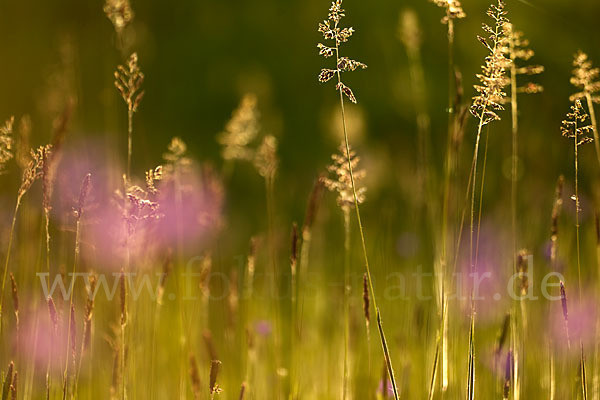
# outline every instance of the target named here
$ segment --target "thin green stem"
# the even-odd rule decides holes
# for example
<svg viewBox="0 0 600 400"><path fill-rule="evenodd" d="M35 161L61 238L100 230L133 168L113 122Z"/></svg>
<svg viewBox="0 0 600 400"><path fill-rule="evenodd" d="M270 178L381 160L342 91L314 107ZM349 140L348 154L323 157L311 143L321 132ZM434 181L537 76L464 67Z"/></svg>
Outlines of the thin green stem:
<svg viewBox="0 0 600 400"><path fill-rule="evenodd" d="M10 259L11 250L16 223L18 211L21 202L22 196L18 196L17 199L13 215L10 231L6 258L4 268L2 282L2 286L0 296L0 337L3 331L2 327L3 325L2 320L4 297L4 292L7 275Z"/></svg>
<svg viewBox="0 0 600 400"><path fill-rule="evenodd" d="M75 277L80 248L80 218L78 217L76 222L75 243L74 258L72 272L72 277L69 290L70 295L69 306L69 316L67 328L68 330L66 345L65 360L65 365L63 373L63 400L66 400L68 392L67 385L68 387L68 367L70 358L69 356L69 352L71 345L71 338L70 329L72 322L73 324L71 310L73 306L73 297ZM76 357L74 353L72 357Z"/></svg>
<svg viewBox="0 0 600 400"><path fill-rule="evenodd" d="M442 298L446 299L447 282L446 282L447 254L448 219L449 211L449 204L451 180L451 166L453 162L452 145L454 133L454 92L455 88L453 84L454 80L454 22L450 15L450 11L447 7L448 35L448 111L448 118L445 171L444 188L442 210L442 251L441 249ZM448 346L446 342L447 338L447 323L444 322L443 309L441 315L442 334L441 336L442 358L442 378L441 383L443 392L448 388Z"/></svg>
<svg viewBox="0 0 600 400"><path fill-rule="evenodd" d="M349 306L350 286L350 210L346 207L343 212L344 216L344 248L345 252L344 273L344 286L343 290L344 312L344 351L343 374L343 382L342 399L345 400L347 398L349 369L349 338L350 328L349 324L350 314Z"/></svg>
<svg viewBox="0 0 600 400"><path fill-rule="evenodd" d="M600 165L600 139L599 139L597 123L596 118L593 101L591 94L589 90L585 90L585 95L588 107L593 130L594 142L597 158Z"/></svg>
<svg viewBox="0 0 600 400"><path fill-rule="evenodd" d="M127 182L130 182L131 172L132 147L133 122L133 110L131 106L129 106L128 109L128 143L127 166Z"/></svg>

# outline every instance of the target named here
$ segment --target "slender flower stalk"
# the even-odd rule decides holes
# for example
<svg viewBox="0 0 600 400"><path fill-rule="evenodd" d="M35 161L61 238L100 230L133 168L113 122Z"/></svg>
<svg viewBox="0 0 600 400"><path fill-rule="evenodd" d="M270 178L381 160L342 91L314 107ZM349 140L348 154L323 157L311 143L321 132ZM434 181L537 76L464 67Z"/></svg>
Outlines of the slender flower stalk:
<svg viewBox="0 0 600 400"><path fill-rule="evenodd" d="M576 215L576 240L577 262L578 284L579 306L582 307L582 286L581 273L580 250L580 227L579 214L581 210L579 198L578 181L578 150L581 145L594 141L593 137L587 136L590 132L595 132L594 127L586 124L589 118L582 105L580 100L576 99L570 113L567 114L567 118L562 122L561 131L563 136L569 138L573 139L574 149L574 164L575 194L571 197L575 201ZM587 399L587 388L585 380L585 357L583 351L583 345L580 337L580 349L581 347L580 367L583 399ZM561 292L565 290L561 286Z"/></svg>
<svg viewBox="0 0 600 400"><path fill-rule="evenodd" d="M356 103L356 98L351 89L342 82L341 76L343 72L353 71L359 68L364 69L368 67L363 63L340 56L339 48L342 43L347 42L354 32L353 28L343 28L338 25L345 15L342 6L342 0L335 0L330 8L328 18L319 24L319 30L326 40L333 40L336 47L330 47L319 43L320 54L327 58L336 56L336 69L322 69L319 78L319 82L326 82L337 75L336 88L339 92L345 149L357 221L360 234L362 248L368 280L379 331L383 352L395 399L399 399L392 363L382 324L380 312L376 300L368 258L359 206L359 195L356 185L351 158L351 154L347 131L344 104L344 94L351 102Z"/></svg>
<svg viewBox="0 0 600 400"><path fill-rule="evenodd" d="M478 35L477 38L490 53L485 59L481 74L477 74L480 84L475 86L477 94L473 99L470 111L479 120L472 165L473 184L471 188L470 227L470 254L471 274L476 271L482 203L482 197L484 188L485 164L481 180L481 189L479 207L479 219L477 233L477 244L474 243L474 217L475 195L477 184L477 171L480 140L483 127L500 118L497 112L504 109L502 103L506 95L503 90L507 83L506 70L510 63L506 56L506 42L505 27L508 22L506 16L505 5L502 0L497 0L497 4L492 4L488 10L487 14L494 22L494 28L484 23L482 28L488 35L488 39ZM467 399L472 400L475 396L475 349L474 340L475 318L474 286L471 283L471 332L469 336L469 363ZM487 155L487 139L486 141L486 157Z"/></svg>
<svg viewBox="0 0 600 400"><path fill-rule="evenodd" d="M539 93L543 91L543 87L537 84L529 82L519 87L518 76L523 75L538 75L544 71L544 67L539 65L518 65L529 60L534 54L533 50L528 48L529 42L523 37L523 33L515 30L512 24L508 23L504 27L507 40L507 51L508 57L511 61L509 70L510 78L511 131L512 135L511 178L511 217L512 239L512 260L513 274L517 273L518 264L516 259L522 259L517 254L518 233L517 224L517 206L518 152L518 94L528 94ZM511 340L514 353L512 365L513 369L513 399L518 400L520 397L520 386L521 378L518 373L520 364L524 364L523 353L517 340L517 319L516 300L512 304L515 321L511 328ZM522 334L525 335L525 303L520 301L522 313L521 326Z"/></svg>
<svg viewBox="0 0 600 400"><path fill-rule="evenodd" d="M18 213L23 197L34 182L42 177L42 173L44 160L51 151L52 145L47 145L38 148L36 151L31 150L31 158L26 168L23 173L21 184L17 194L17 198L15 206L9 235L8 246L3 273L1 290L0 295L0 333L2 330L2 316L4 300L4 292L7 274L9 268L11 251L15 227Z"/></svg>
<svg viewBox="0 0 600 400"><path fill-rule="evenodd" d="M342 142L339 148L339 154L332 155L333 163L328 167L328 171L334 175L335 179L323 178L324 185L331 191L338 193L337 202L342 211L344 224L344 288L343 292L344 304L344 378L342 394L344 400L347 396L347 391L349 363L349 347L350 319L349 300L351 292L350 277L350 230L351 210L355 207L353 189L350 171L351 166L355 185L358 185L365 176L365 170L358 170L358 164L360 160L352 149L347 157L345 144ZM365 198L366 188L360 186L357 191L359 205Z"/></svg>
<svg viewBox="0 0 600 400"><path fill-rule="evenodd" d="M510 91L512 139L511 176L511 219L512 227L513 255L517 253L517 195L518 131L518 94L522 93L526 94L539 93L543 91L543 87L537 84L529 82L523 86L519 86L518 80L518 76L523 75L536 75L540 74L544 71L544 67L540 65L534 65L520 66L519 61L527 62L534 54L533 50L528 48L529 41L524 38L522 32L516 31L509 22L505 26L508 48L508 57L511 61L509 72L510 72ZM513 257L513 274L515 271L515 262Z"/></svg>
<svg viewBox="0 0 600 400"><path fill-rule="evenodd" d="M440 315L441 341L441 367L442 371L441 378L441 391L446 391L449 383L448 362L448 341L447 296L448 286L446 269L448 265L448 240L450 233L448 226L448 221L450 210L450 195L455 153L453 143L456 128L455 119L456 110L454 106L458 88L455 77L456 73L454 54L455 20L464 19L466 15L459 0L432 0L436 5L445 9L445 15L440 22L447 25L448 67L448 90L447 111L448 115L447 130L446 155L444 167L444 187L442 203L441 253L438 265L440 278L438 299L438 304L441 309Z"/></svg>
<svg viewBox="0 0 600 400"><path fill-rule="evenodd" d="M69 305L69 310L74 310L73 297L75 276L79 259L80 249L80 236L81 220L88 194L90 189L91 179L91 175L89 172L83 179L80 189L79 197L77 205L74 209L74 214L76 222L75 235L75 244L73 265L72 274L73 278L71 281ZM75 335L67 335L65 358L65 365L63 373L63 397L66 398L68 393L70 350L73 349L72 354L73 364L75 364ZM74 311L69 313L68 328L73 331L75 330L70 328L75 326L74 315Z"/></svg>

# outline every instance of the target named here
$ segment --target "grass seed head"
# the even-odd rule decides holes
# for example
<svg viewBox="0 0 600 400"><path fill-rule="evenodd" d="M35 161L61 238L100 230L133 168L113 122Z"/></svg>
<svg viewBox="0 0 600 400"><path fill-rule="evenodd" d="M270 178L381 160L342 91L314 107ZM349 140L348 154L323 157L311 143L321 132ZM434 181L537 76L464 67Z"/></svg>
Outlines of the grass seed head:
<svg viewBox="0 0 600 400"><path fill-rule="evenodd" d="M594 103L600 103L600 98L597 94L600 90L600 80L597 79L600 75L600 68L596 68L592 67L592 63L589 59L587 54L581 51L579 51L575 54L573 64L574 68L571 83L580 90L579 92L574 94L570 97L570 101L574 101L578 99L582 99L590 96Z"/></svg>
<svg viewBox="0 0 600 400"><path fill-rule="evenodd" d="M244 160L248 161L254 159L254 151L250 146L257 137L260 130L259 119L259 114L257 104L257 97L253 94L246 94L242 99L238 107L233 113L231 118L227 123L223 132L218 135L217 140L222 146L222 156L224 160Z"/></svg>
<svg viewBox="0 0 600 400"><path fill-rule="evenodd" d="M14 117L10 117L9 119L5 121L4 125L0 126L0 173L4 168L5 164L14 157L13 148L13 129Z"/></svg>
<svg viewBox="0 0 600 400"><path fill-rule="evenodd" d="M360 182L365 176L365 171L358 169L360 159L351 148L348 156L345 145L343 142L339 147L339 154L332 154L333 163L328 167L328 171L334 175L335 179L324 178L323 182L326 188L333 192L337 192L338 195L337 200L339 206L346 212L354 207L354 199L352 183L348 159L350 159L358 203L360 204L364 202L366 189L365 187L360 187Z"/></svg>

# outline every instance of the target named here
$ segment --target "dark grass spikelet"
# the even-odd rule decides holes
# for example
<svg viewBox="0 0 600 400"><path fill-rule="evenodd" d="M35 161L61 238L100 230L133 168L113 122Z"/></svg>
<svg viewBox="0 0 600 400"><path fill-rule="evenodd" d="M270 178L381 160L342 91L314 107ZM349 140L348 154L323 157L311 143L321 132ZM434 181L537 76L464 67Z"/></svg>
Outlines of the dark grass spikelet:
<svg viewBox="0 0 600 400"><path fill-rule="evenodd" d="M218 356L216 348L213 341L211 332L209 330L205 330L202 334L206 349L209 356L211 360L217 360Z"/></svg>
<svg viewBox="0 0 600 400"><path fill-rule="evenodd" d="M81 183L79 195L77 205L74 210L75 219L79 220L81 219L83 212L91 187L91 173L87 173Z"/></svg>
<svg viewBox="0 0 600 400"><path fill-rule="evenodd" d="M512 350L509 350L507 354L506 359L504 373L503 397L503 400L508 400L509 398L511 384L514 361Z"/></svg>
<svg viewBox="0 0 600 400"><path fill-rule="evenodd" d="M12 272L10 273L11 287L13 305L15 316L17 326L18 328L19 322L19 301L18 290L16 282L13 274Z"/></svg>
<svg viewBox="0 0 600 400"><path fill-rule="evenodd" d="M120 324L124 327L127 323L127 288L124 271L121 269L119 280L120 306Z"/></svg>
<svg viewBox="0 0 600 400"><path fill-rule="evenodd" d="M307 205L304 222L302 228L302 236L303 240L306 240L306 235L310 236L310 232L312 231L312 227L316 218L324 186L323 183L323 176L316 179L311 191Z"/></svg>
<svg viewBox="0 0 600 400"><path fill-rule="evenodd" d="M295 221L292 225L291 237L290 252L290 261L292 268L293 272L294 271L297 263L298 255L298 227L296 222Z"/></svg>
<svg viewBox="0 0 600 400"><path fill-rule="evenodd" d="M561 174L557 181L555 193L555 198L551 218L551 244L550 257L552 265L555 265L557 254L557 243L559 230L558 224L563 202L562 196L564 183L564 178Z"/></svg>
<svg viewBox="0 0 600 400"><path fill-rule="evenodd" d="M246 382L243 382L241 385L240 392L238 400L243 400L245 399L246 387L247 386Z"/></svg>
<svg viewBox="0 0 600 400"><path fill-rule="evenodd" d="M10 386L11 386L13 382L13 377L14 363L12 360L9 364L8 369L5 376L2 389L2 400L8 400L8 396L10 391Z"/></svg>
<svg viewBox="0 0 600 400"><path fill-rule="evenodd" d="M364 273L363 276L363 309L365 320L367 327L370 323L370 303L369 290L368 277L366 273Z"/></svg>
<svg viewBox="0 0 600 400"><path fill-rule="evenodd" d="M209 381L210 393L211 395L215 394L219 394L222 390L219 386L217 382L217 380L221 364L221 361L217 360L212 360L211 362L210 375Z"/></svg>
<svg viewBox="0 0 600 400"><path fill-rule="evenodd" d="M193 396L194 396L194 399L201 399L201 383L196 358L192 353L189 357L190 371L190 378Z"/></svg>
<svg viewBox="0 0 600 400"><path fill-rule="evenodd" d="M71 304L70 309L70 322L69 331L71 350L72 354L73 362L75 362L76 356L76 336L77 338L76 320L75 309L74 304Z"/></svg>
<svg viewBox="0 0 600 400"><path fill-rule="evenodd" d="M88 296L87 298L85 312L82 350L86 350L90 347L91 341L91 324L94 307L94 298L97 281L96 275L91 274L89 280Z"/></svg>
<svg viewBox="0 0 600 400"><path fill-rule="evenodd" d="M510 313L506 313L503 322L501 329L498 333L495 348L495 353L497 359L500 356L507 339L511 322Z"/></svg>
<svg viewBox="0 0 600 400"><path fill-rule="evenodd" d="M11 385L10 388L10 399L13 400L17 400L18 392L17 393L18 383L18 373L19 372L15 371L14 372Z"/></svg>
<svg viewBox="0 0 600 400"><path fill-rule="evenodd" d="M47 301L47 303L50 319L53 325L54 331L54 333L56 333L58 329L58 314L54 301L51 296L48 296Z"/></svg>
<svg viewBox="0 0 600 400"><path fill-rule="evenodd" d="M157 303L162 304L166 282L172 270L173 266L173 257L172 252L173 254L172 248L168 248L166 256L163 265L162 273L160 277L159 286L157 297Z"/></svg>
<svg viewBox="0 0 600 400"><path fill-rule="evenodd" d="M118 390L120 379L120 351L118 346L115 346L113 350L113 361L112 372L110 392L111 392L111 399L115 398Z"/></svg>
<svg viewBox="0 0 600 400"><path fill-rule="evenodd" d="M561 280L560 283L560 287L561 303L564 321L565 323L565 330L568 348L570 349L570 345L569 324L568 316L567 297L565 287L563 282Z"/></svg>
<svg viewBox="0 0 600 400"><path fill-rule="evenodd" d="M526 249L521 249L517 255L517 271L519 278L519 289L522 295L526 295L528 291L529 285L528 277L527 273L528 267L528 258L530 254Z"/></svg>

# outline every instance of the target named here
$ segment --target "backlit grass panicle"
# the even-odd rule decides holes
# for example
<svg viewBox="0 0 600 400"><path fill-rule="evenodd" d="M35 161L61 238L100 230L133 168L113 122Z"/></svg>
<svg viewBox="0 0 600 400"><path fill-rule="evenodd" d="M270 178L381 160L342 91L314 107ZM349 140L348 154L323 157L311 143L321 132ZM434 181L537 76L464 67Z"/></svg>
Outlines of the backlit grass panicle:
<svg viewBox="0 0 600 400"><path fill-rule="evenodd" d="M222 156L224 160L252 160L254 157L254 150L250 147L257 137L260 131L259 118L259 114L257 104L257 97L253 94L246 94L242 99L238 107L233 113L231 118L227 123L223 131L218 135L217 140L222 146Z"/></svg>
<svg viewBox="0 0 600 400"><path fill-rule="evenodd" d="M354 71L357 69L366 69L367 65L361 62L345 57L339 56L339 48L341 44L348 41L355 31L352 27L343 28L339 26L341 19L345 16L345 12L342 8L342 0L335 0L332 4L329 10L328 18L319 24L318 31L322 33L325 40L333 41L335 46L328 46L322 43L318 43L319 54L326 58L335 56L336 60L336 69L322 68L318 77L319 82L324 83L336 76L338 81L336 85L336 89L348 97L351 102L356 103L356 98L352 90L342 82L341 75L343 72Z"/></svg>
<svg viewBox="0 0 600 400"><path fill-rule="evenodd" d="M557 181L555 192L555 197L553 206L552 210L551 221L551 240L550 259L553 266L557 265L556 264L558 243L559 226L559 219L563 204L562 195L564 183L564 178L561 174Z"/></svg>
<svg viewBox="0 0 600 400"><path fill-rule="evenodd" d="M497 0L497 4L492 4L487 13L489 17L493 19L495 23L494 28L483 23L483 29L488 35L487 39L481 36L477 36L478 39L489 52L482 66L482 73L475 75L481 83L474 86L478 94L474 97L470 110L473 115L480 119L484 125L500 118L497 112L505 109L502 105L506 96L503 88L509 83L506 74L506 69L510 64L510 59L506 57L508 41L506 35L506 26L509 21L505 16L507 14L503 0Z"/></svg>
<svg viewBox="0 0 600 400"><path fill-rule="evenodd" d="M594 103L600 103L600 95L597 94L600 92L600 68L592 67L592 63L589 59L588 55L581 51L579 51L575 54L573 64L574 68L571 83L581 91L576 93L570 97L570 101L581 100L590 95Z"/></svg>
<svg viewBox="0 0 600 400"><path fill-rule="evenodd" d="M364 178L366 174L364 170L359 170L358 166L360 159L352 149L350 149L349 157L346 151L346 147L343 142L339 147L339 154L334 154L331 156L333 163L327 167L328 171L333 175L333 179L327 178L323 178L323 182L326 188L333 192L337 192L337 202L344 212L346 212L355 206L353 189L349 163L350 163L356 188L357 202L361 205L365 199L366 187L360 187L360 181Z"/></svg>
<svg viewBox="0 0 600 400"><path fill-rule="evenodd" d="M32 127L31 118L29 115L24 115L20 120L18 126L16 139L15 154L15 160L20 169L23 171L26 169L30 159L29 155L31 147L30 144L30 140Z"/></svg>
<svg viewBox="0 0 600 400"><path fill-rule="evenodd" d="M156 195L158 192L157 183L163 179L163 167L160 165L152 169L150 169L145 172L146 189L149 194Z"/></svg>
<svg viewBox="0 0 600 400"><path fill-rule="evenodd" d="M144 95L144 91L141 89L144 79L144 75L141 71L138 64L138 57L137 53L132 53L129 57L126 65L119 65L114 74L116 87L120 93L127 106L129 111L136 112L140 102Z"/></svg>
<svg viewBox="0 0 600 400"><path fill-rule="evenodd" d="M508 56L512 63L514 68L511 68L511 72L518 76L523 75L527 76L538 75L544 72L544 67L541 65L519 65L530 60L535 55L534 51L529 48L529 41L524 38L523 32L515 30L511 23L506 23L504 27L508 48ZM517 93L524 93L528 94L539 93L543 91L543 87L537 83L528 82L515 88Z"/></svg>
<svg viewBox="0 0 600 400"><path fill-rule="evenodd" d="M130 4L130 0L106 0L103 8L104 12L113 24L114 28L117 33L121 33L126 26L133 20L134 14Z"/></svg>
<svg viewBox="0 0 600 400"><path fill-rule="evenodd" d="M9 160L13 158L14 154L13 149L14 142L13 135L13 129L14 117L11 117L5 121L5 122L0 128L0 173L4 169L5 165Z"/></svg>
<svg viewBox="0 0 600 400"><path fill-rule="evenodd" d="M44 160L47 159L52 149L52 145L44 145L46 146L41 146L35 150L31 150L30 155L30 160L23 174L21 184L18 193L18 197L21 198L29 189L36 180L42 177L43 173Z"/></svg>
<svg viewBox="0 0 600 400"><path fill-rule="evenodd" d="M594 106L594 104L600 103L600 82L599 78L600 74L600 68L594 68L587 55L580 50L574 57L573 65L575 68L570 82L580 91L570 96L570 101L581 100L585 100L589 111L591 123L593 130L593 134L596 153L599 164L600 164L600 139L598 133L598 128Z"/></svg>
<svg viewBox="0 0 600 400"><path fill-rule="evenodd" d="M162 157L166 162L164 166L162 166L161 171L154 170L154 179L156 180L159 171L160 173L161 179L165 179L175 173L175 171L189 167L192 161L187 156L187 145L180 137L173 137L169 143L167 150Z"/></svg>
<svg viewBox="0 0 600 400"><path fill-rule="evenodd" d="M278 168L279 162L277 155L278 140L272 135L268 135L263 138L262 142L258 147L254 156L254 165L260 175L268 181L272 181L276 174Z"/></svg>
<svg viewBox="0 0 600 400"><path fill-rule="evenodd" d="M466 17L466 13L465 13L459 0L431 0L439 7L446 8L446 16L443 17L441 21L442 23L447 24L450 19L461 19Z"/></svg>
<svg viewBox="0 0 600 400"><path fill-rule="evenodd" d="M583 144L592 142L594 138L587 136L593 129L591 125L585 124L589 117L580 100L575 100L573 106L571 106L571 112L566 114L566 119L562 121L561 132L564 137L576 139L576 148Z"/></svg>
<svg viewBox="0 0 600 400"><path fill-rule="evenodd" d="M129 181L131 172L131 166L133 139L133 115L137 110L140 102L144 95L144 91L141 89L144 79L144 75L141 71L138 65L138 58L137 53L133 52L129 57L126 66L119 65L114 74L115 80L114 84L120 93L127 106L128 112L128 130L127 165L126 176Z"/></svg>

